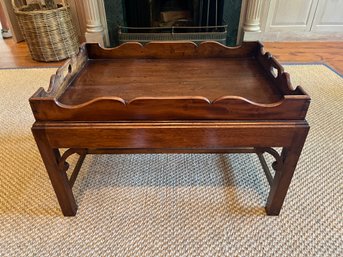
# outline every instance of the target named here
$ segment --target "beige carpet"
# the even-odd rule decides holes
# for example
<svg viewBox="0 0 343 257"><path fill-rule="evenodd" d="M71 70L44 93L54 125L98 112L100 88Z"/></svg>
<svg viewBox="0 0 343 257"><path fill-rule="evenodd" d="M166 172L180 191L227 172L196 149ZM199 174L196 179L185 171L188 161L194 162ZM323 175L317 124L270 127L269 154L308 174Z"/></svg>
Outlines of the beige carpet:
<svg viewBox="0 0 343 257"><path fill-rule="evenodd" d="M283 208L279 217L265 217L264 207L269 187L255 155L146 155L88 156L75 185L74 191L79 207L77 217L65 219L61 214L59 207L30 131L30 127L34 120L27 100L39 86L47 86L52 69L0 70L0 112L1 116L0 145L0 256L254 256L321 256L343 256L343 79L323 65L308 65L304 66L285 66L292 76L294 84L302 84L312 97L308 120L311 126L310 133Z"/></svg>

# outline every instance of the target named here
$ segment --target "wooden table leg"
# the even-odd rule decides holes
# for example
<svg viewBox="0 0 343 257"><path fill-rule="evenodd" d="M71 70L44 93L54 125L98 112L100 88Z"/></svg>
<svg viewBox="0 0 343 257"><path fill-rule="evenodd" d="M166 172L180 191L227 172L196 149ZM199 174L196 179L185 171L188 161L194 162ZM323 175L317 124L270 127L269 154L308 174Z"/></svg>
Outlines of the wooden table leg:
<svg viewBox="0 0 343 257"><path fill-rule="evenodd" d="M72 191L67 175L64 170L60 170L58 163L61 157L58 149L54 149L50 147L49 142L47 138L43 129L37 129L33 128L32 131L41 155L42 159L44 163L49 176L56 195L60 206L64 216L75 216L77 211L77 205L74 197Z"/></svg>
<svg viewBox="0 0 343 257"><path fill-rule="evenodd" d="M283 162L281 168L277 169L271 187L266 206L266 211L268 215L279 215L281 209L286 195L293 175L298 161L308 132L310 127L303 127L298 129L293 138L291 146L283 148L281 155Z"/></svg>

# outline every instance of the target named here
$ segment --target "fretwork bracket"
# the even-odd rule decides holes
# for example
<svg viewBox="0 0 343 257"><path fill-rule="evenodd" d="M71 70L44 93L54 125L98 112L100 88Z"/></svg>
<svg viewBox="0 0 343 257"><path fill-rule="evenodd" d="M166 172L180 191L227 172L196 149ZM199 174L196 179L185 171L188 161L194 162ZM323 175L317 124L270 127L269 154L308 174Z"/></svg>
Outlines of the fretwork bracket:
<svg viewBox="0 0 343 257"><path fill-rule="evenodd" d="M67 172L70 166L67 161L66 161L68 157L76 153L77 155L78 153L79 157L74 169L69 179L69 183L71 187L73 187L82 165L87 153L87 149L77 149L71 148L67 150L63 153L63 154L58 162L58 165L61 172Z"/></svg>
<svg viewBox="0 0 343 257"><path fill-rule="evenodd" d="M283 164L283 161L279 153L274 149L270 147L264 147L262 148L255 148L256 150L256 154L257 154L261 164L264 172L267 178L269 184L271 187L273 180L273 176L271 173L267 163L263 155L264 153L268 153L274 157L275 159L276 160L272 163L272 167L275 172L281 169Z"/></svg>

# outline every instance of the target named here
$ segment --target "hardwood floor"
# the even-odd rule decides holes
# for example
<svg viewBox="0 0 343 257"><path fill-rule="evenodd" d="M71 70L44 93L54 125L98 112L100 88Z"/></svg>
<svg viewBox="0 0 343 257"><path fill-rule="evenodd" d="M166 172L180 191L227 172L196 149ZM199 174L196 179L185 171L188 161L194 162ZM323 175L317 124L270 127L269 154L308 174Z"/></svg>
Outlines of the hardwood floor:
<svg viewBox="0 0 343 257"><path fill-rule="evenodd" d="M343 42L264 42L265 50L270 52L281 62L321 62L326 63L342 74L343 74ZM49 62L51 63L37 62L32 60L27 46L25 42L21 42L17 44L11 39L4 40L0 38L0 68L36 67L57 67L64 63L62 62Z"/></svg>
<svg viewBox="0 0 343 257"><path fill-rule="evenodd" d="M266 42L264 43L266 50L270 52L281 62L322 62L327 64L332 67L337 71L343 75L343 41L341 42Z"/></svg>
<svg viewBox="0 0 343 257"><path fill-rule="evenodd" d="M31 57L29 51L27 44L24 42L16 43L11 39L7 39L5 40L0 37L0 68L9 68L32 67L57 67L61 66L64 62L53 62L47 63L34 61Z"/></svg>

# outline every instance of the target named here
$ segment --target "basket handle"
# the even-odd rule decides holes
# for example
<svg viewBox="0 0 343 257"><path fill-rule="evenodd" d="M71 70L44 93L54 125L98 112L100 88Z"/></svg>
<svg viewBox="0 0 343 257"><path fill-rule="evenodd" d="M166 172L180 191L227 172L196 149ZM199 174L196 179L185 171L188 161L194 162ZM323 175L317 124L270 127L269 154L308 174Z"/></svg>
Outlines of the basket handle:
<svg viewBox="0 0 343 257"><path fill-rule="evenodd" d="M15 11L18 11L21 6L26 5L27 5L27 4L26 0L11 0L12 2L12 6ZM63 0L61 1L63 5L64 6L69 6L69 4L67 0ZM18 1L20 4L19 8L17 2L18 4Z"/></svg>
<svg viewBox="0 0 343 257"><path fill-rule="evenodd" d="M69 6L69 1L67 0L63 0L59 1L61 2L63 6Z"/></svg>
<svg viewBox="0 0 343 257"><path fill-rule="evenodd" d="M28 4L26 2L26 0L12 0L12 6L15 11L18 11L21 6ZM17 3L20 2L20 7L19 7L18 7Z"/></svg>
<svg viewBox="0 0 343 257"><path fill-rule="evenodd" d="M69 4L68 0L63 0L59 1L61 2L63 6L69 6ZM54 3L55 7L55 8L52 9L56 9L58 5L57 4L55 0L52 0L52 2L50 1L48 2ZM46 7L48 4L47 3L48 1L46 0L44 0Z"/></svg>

